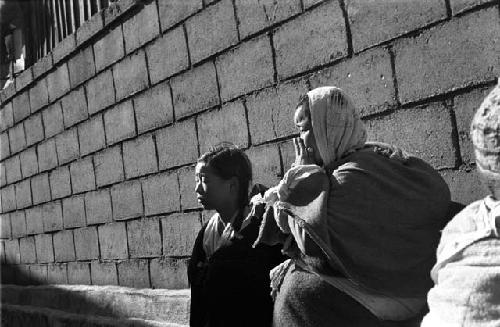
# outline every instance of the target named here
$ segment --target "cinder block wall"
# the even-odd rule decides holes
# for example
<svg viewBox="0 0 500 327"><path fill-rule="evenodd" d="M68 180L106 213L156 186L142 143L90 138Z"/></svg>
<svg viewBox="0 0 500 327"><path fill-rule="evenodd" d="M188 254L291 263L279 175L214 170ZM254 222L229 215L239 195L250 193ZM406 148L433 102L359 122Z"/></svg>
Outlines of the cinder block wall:
<svg viewBox="0 0 500 327"><path fill-rule="evenodd" d="M500 6L498 1L472 0L377 1L365 0L297 0L275 1L232 0L146 1L123 0L97 15L59 45L52 53L18 76L12 86L0 92L1 190L1 251L4 283L61 283L163 288L187 288L186 269L194 238L207 214L202 213L194 194L193 166L198 156L214 144L226 139L246 149L254 165L256 183L275 184L294 158L291 140L296 134L291 118L300 95L320 85L338 85L346 90L361 109L372 139L397 144L429 161L447 179L455 200L468 203L484 194L476 178L468 130L471 116L500 73Z"/></svg>

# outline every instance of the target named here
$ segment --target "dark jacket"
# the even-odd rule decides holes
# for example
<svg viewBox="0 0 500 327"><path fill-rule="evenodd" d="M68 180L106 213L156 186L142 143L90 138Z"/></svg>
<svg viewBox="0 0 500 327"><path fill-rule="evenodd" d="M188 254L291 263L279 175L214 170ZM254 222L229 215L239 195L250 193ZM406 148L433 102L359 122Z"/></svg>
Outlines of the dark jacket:
<svg viewBox="0 0 500 327"><path fill-rule="evenodd" d="M191 299L190 326L194 327L251 326L255 327L264 326L271 326L273 305L270 293L269 271L284 260L281 251L281 246L272 246L260 245L253 249L252 245L257 237L260 225L260 220L253 216L251 222L239 233L244 237L240 239L233 238L229 244L220 248L207 260L203 247L203 240L206 224L201 229L196 239L188 269L188 277L191 288ZM240 226L243 217L237 219Z"/></svg>

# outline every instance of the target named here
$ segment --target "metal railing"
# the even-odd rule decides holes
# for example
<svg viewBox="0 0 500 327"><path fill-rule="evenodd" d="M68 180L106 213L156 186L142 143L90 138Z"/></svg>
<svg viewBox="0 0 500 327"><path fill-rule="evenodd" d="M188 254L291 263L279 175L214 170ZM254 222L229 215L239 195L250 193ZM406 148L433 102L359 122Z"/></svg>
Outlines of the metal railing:
<svg viewBox="0 0 500 327"><path fill-rule="evenodd" d="M60 42L66 37L76 31L84 22L116 0L31 0L27 1L21 0L0 0L0 90L6 81L48 54Z"/></svg>

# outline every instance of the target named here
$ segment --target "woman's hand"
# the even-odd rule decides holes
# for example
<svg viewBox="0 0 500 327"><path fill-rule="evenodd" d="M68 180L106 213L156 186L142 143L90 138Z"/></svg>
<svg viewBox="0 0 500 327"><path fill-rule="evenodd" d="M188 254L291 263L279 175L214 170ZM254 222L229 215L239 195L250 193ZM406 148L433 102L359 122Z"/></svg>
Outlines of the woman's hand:
<svg viewBox="0 0 500 327"><path fill-rule="evenodd" d="M306 147L303 140L299 137L293 139L296 157L293 165L301 165L316 164L314 154L314 149L311 147Z"/></svg>

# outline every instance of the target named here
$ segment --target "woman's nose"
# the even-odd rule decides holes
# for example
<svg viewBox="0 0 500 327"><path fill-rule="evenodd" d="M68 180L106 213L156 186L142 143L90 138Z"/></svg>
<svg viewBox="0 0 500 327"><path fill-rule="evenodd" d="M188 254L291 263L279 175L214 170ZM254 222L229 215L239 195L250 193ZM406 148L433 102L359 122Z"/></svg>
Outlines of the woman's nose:
<svg viewBox="0 0 500 327"><path fill-rule="evenodd" d="M201 184L200 182L196 182L195 185L194 191L199 194L202 188L201 189Z"/></svg>

